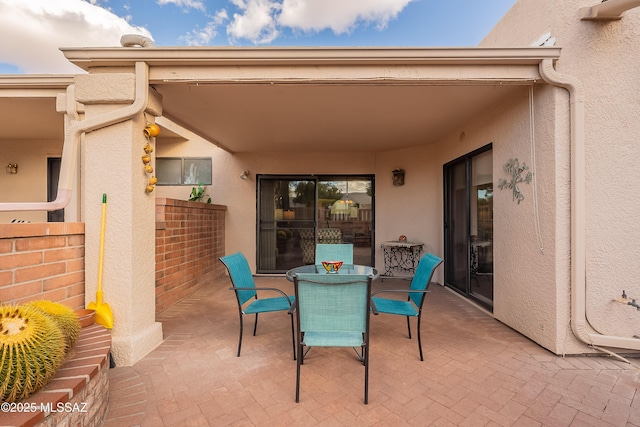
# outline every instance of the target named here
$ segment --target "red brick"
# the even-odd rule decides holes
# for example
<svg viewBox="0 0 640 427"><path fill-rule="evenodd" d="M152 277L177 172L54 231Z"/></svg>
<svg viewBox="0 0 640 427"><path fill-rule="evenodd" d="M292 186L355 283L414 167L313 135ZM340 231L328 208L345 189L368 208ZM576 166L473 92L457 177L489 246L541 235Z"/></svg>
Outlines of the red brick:
<svg viewBox="0 0 640 427"><path fill-rule="evenodd" d="M12 252L13 248L13 240L11 239L1 239L0 242L0 254L4 253L8 253Z"/></svg>
<svg viewBox="0 0 640 427"><path fill-rule="evenodd" d="M67 263L67 272L80 271L84 271L85 267L85 262L84 253L82 259L68 260Z"/></svg>
<svg viewBox="0 0 640 427"><path fill-rule="evenodd" d="M46 291L64 287L84 282L84 272L75 272L75 273L60 275L55 277L47 278L43 280L43 289Z"/></svg>
<svg viewBox="0 0 640 427"><path fill-rule="evenodd" d="M85 307L85 300L84 291L81 295L76 295L59 302L63 303L71 308L75 310L82 309Z"/></svg>
<svg viewBox="0 0 640 427"><path fill-rule="evenodd" d="M85 286L84 279L81 283L77 283L69 286L67 288L67 292L69 297L72 297L80 295L84 295L85 291Z"/></svg>
<svg viewBox="0 0 640 427"><path fill-rule="evenodd" d="M39 236L35 237L23 239L18 239L16 242L16 251L29 251L45 249L66 247L66 240L67 240L65 236Z"/></svg>
<svg viewBox="0 0 640 427"><path fill-rule="evenodd" d="M67 241L68 246L79 246L84 247L85 243L85 238L84 234L80 234L82 235L72 235L68 236Z"/></svg>
<svg viewBox="0 0 640 427"><path fill-rule="evenodd" d="M35 282L24 283L11 286L6 286L0 287L0 301L5 304L8 303L17 303L21 300L34 295L39 295L42 291L42 281L33 281Z"/></svg>
<svg viewBox="0 0 640 427"><path fill-rule="evenodd" d="M58 372L55 376L63 377L86 376L89 378L93 378L97 373L99 369L97 365L93 365L91 366L87 366L71 367L63 366Z"/></svg>
<svg viewBox="0 0 640 427"><path fill-rule="evenodd" d="M65 300L67 296L65 288L62 288L53 290L45 292L44 292L40 295L39 295L37 299L43 299L57 302Z"/></svg>
<svg viewBox="0 0 640 427"><path fill-rule="evenodd" d="M48 250L44 252L44 262L47 263L59 261L64 260L79 259L84 257L84 247L67 247L65 248Z"/></svg>
<svg viewBox="0 0 640 427"><path fill-rule="evenodd" d="M75 395L81 391L87 384L87 380L84 378L54 378L45 386L44 390L48 391L51 390L64 390L69 389L73 390L73 395Z"/></svg>
<svg viewBox="0 0 640 427"><path fill-rule="evenodd" d="M13 269L21 267L37 265L42 263L43 259L43 252L22 252L6 255L0 255L0 270L4 270Z"/></svg>
<svg viewBox="0 0 640 427"><path fill-rule="evenodd" d="M13 271L0 271L0 289L5 286L7 286L13 283Z"/></svg>
<svg viewBox="0 0 640 427"><path fill-rule="evenodd" d="M59 263L46 264L33 267L28 267L17 269L15 273L15 282L17 283L29 281L36 279L45 278L65 273L66 267L64 262L57 262Z"/></svg>

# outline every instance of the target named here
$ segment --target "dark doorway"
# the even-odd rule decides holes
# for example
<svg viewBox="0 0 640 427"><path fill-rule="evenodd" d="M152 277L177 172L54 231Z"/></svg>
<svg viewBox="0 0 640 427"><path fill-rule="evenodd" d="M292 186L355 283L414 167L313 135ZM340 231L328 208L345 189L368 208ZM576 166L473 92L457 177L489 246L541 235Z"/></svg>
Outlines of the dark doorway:
<svg viewBox="0 0 640 427"><path fill-rule="evenodd" d="M493 305L493 188L492 165L492 146L489 145L444 165L445 253L445 284L453 289L491 309Z"/></svg>
<svg viewBox="0 0 640 427"><path fill-rule="evenodd" d="M61 164L61 158L47 158L47 201L49 202L54 201L57 197L58 186ZM48 211L47 216L47 222L64 222L64 209L53 211Z"/></svg>

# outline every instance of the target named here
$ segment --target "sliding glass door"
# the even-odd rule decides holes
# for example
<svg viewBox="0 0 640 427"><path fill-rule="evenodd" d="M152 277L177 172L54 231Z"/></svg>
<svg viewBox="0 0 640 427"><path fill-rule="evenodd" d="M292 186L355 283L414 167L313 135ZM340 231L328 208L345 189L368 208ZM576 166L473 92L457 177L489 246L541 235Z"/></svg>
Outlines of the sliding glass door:
<svg viewBox="0 0 640 427"><path fill-rule="evenodd" d="M445 165L444 169L445 197L445 281L446 285L490 308L493 306L493 200L492 155L491 144Z"/></svg>
<svg viewBox="0 0 640 427"><path fill-rule="evenodd" d="M315 262L315 244L320 243L352 243L354 247L354 264L373 265L373 217L373 176L283 176L259 175L258 186L257 273L282 273L294 267Z"/></svg>
<svg viewBox="0 0 640 427"><path fill-rule="evenodd" d="M317 181L312 177L258 177L258 237L257 271L262 273L269 272L282 272L296 266L302 265L301 242L301 237L314 232L316 217L313 203ZM310 191L311 199L304 202L298 202L296 198L296 190Z"/></svg>

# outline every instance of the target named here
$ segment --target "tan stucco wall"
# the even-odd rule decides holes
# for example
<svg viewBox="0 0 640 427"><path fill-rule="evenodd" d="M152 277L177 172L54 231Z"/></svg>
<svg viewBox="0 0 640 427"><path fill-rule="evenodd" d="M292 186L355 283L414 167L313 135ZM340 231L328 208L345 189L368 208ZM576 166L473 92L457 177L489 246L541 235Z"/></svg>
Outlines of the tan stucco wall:
<svg viewBox="0 0 640 427"><path fill-rule="evenodd" d="M47 198L47 157L60 157L62 150L62 140L27 140L19 141L8 139L1 139L0 144L0 202L44 202ZM0 223L9 223L14 219L24 220L32 222L47 222L47 213L43 211L24 211L22 212L0 212ZM18 164L18 174L7 174L5 168L9 162Z"/></svg>
<svg viewBox="0 0 640 427"><path fill-rule="evenodd" d="M142 131L147 121L154 118L150 115L137 114L131 120L101 128L85 134L80 149L82 172L81 184L83 221L85 225L86 258L86 295L88 300L92 299L97 289L101 222L102 210L102 195L107 194L103 273L103 289L105 302L109 304L113 312L114 324L112 331L112 353L117 365L130 365L139 360L162 341L161 323L155 322L155 197L144 190L148 181L141 158L146 140ZM121 109L133 103L135 77L131 72L107 75L93 76L86 75L76 80L77 95L86 106L85 120L94 119L114 110Z"/></svg>
<svg viewBox="0 0 640 427"><path fill-rule="evenodd" d="M231 154L221 149L176 125L172 125L172 129L188 139L182 140L178 139L164 140L158 137L157 156L164 157L178 156L185 157L195 156L212 157L212 185L207 187L207 192L211 197L213 203L227 206L226 221L226 253L241 251L245 254L251 267L255 269L256 241L256 175L263 174L375 174L375 156L370 153L344 153L341 159L337 159L329 163L317 161L325 157L325 153L277 153L267 152L256 154ZM169 197L187 200L192 186L157 186L155 191L156 197ZM244 170L249 170L249 178L244 180L239 177Z"/></svg>
<svg viewBox="0 0 640 427"><path fill-rule="evenodd" d="M443 258L442 223L442 164L437 161L439 151L438 146L426 146L411 149L391 151L377 154L375 159L376 169L376 261L378 269L384 268L383 255L379 245L384 241L397 240L400 235L406 235L408 240L425 243L424 250ZM391 172L395 169L405 169L405 184L401 186L393 186ZM439 268L434 275L434 280L443 284L443 268Z"/></svg>
<svg viewBox="0 0 640 427"><path fill-rule="evenodd" d="M640 199L635 196L640 172L637 166L640 148L636 141L640 126L637 118L640 111L639 85L635 71L640 65L640 46L637 42L640 31L640 8L624 12L622 20L599 23L579 20L579 9L597 4L587 0L558 2L550 0L520 0L486 38L481 46L526 46L548 31L562 50L561 58L555 66L558 71L575 77L582 83L585 107L586 201L586 230L581 230L586 236L586 316L589 323L597 332L607 335L627 337L640 334L640 317L634 309L614 302L625 289L630 296L640 296L640 286L637 281L640 252L640 225L636 219L640 206ZM556 246L554 274L557 292L554 299L555 307L542 308L549 296L530 299L527 303L546 312L555 311L557 320L554 333L541 331L534 336L548 334L544 341L555 341L557 351L570 353L582 349L571 335L562 330L569 327L570 311L570 289L569 284L570 252L568 248L569 207L565 201L569 197L568 148L568 93L562 89L546 89L536 98L556 102L556 109L541 117L537 112L536 128L545 133L536 138L544 148L544 134L555 137L555 146L548 146L555 154L555 165L548 169L550 179L555 172L555 180L542 188L541 197L554 197L557 214L555 240L546 245L542 268L554 268L553 263L547 262L549 244ZM520 330L515 320L523 315L520 310L526 303L514 304L529 284L516 284L517 291L507 292L506 304L499 303L506 293L497 292L496 316ZM496 249L496 260L504 261L504 254L499 245ZM511 265L522 266L527 254L523 252L517 255L521 261ZM529 330L537 325L528 314L526 321ZM552 157L543 154L543 159L554 161ZM537 161L547 169L547 161ZM555 119L555 126L546 119ZM539 172L540 179L548 179Z"/></svg>
<svg viewBox="0 0 640 427"><path fill-rule="evenodd" d="M556 256L559 249L566 255L568 248L569 229L567 221L556 222L556 213L563 210L568 216L567 191L568 163L568 147L567 134L556 135L556 124L551 117L554 113L550 89L543 86L536 86L533 94L535 115L531 116L529 105L529 87L523 87L515 94L484 114L465 124L435 144L411 149L380 154L376 160L378 176L375 197L385 201L378 204L377 223L378 233L382 234L397 223L409 229L408 233L427 243L426 249L439 255L443 255L443 164L491 143L493 148L494 206L494 316L552 351L563 351L558 347L572 341L570 330L566 328L568 311L563 318L558 318L557 304L560 297L568 304L568 266L558 272ZM497 185L500 178L509 179L502 167L511 158L517 158L532 169L535 162L535 180L530 184L520 184L525 200L519 204L514 202L510 190L499 190ZM389 177L391 169L402 166L407 172L405 187L392 187ZM556 195L555 186L558 173L564 177ZM530 127L533 123L536 129L535 140L530 139ZM564 140L557 151L553 146L557 136L560 141ZM537 189L537 210L534 204L534 185ZM439 271L436 280L443 283L443 271ZM390 238L396 235L396 231L388 233ZM536 222L540 222L540 233L536 227ZM556 170L559 161L560 173Z"/></svg>

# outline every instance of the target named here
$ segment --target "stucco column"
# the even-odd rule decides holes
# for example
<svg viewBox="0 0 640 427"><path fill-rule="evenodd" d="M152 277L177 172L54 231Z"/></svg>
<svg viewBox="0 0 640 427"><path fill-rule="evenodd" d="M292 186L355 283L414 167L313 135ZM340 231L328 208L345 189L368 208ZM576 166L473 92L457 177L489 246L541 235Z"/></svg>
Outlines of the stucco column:
<svg viewBox="0 0 640 427"><path fill-rule="evenodd" d="M112 354L117 366L133 365L162 341L161 323L155 322L155 206L154 193L145 193L148 180L141 158L144 153L143 148L147 140L143 133L146 120L153 120L153 114L141 112L130 119L84 134L80 147L81 157L81 175L82 209L86 235L86 287L86 302L95 301L98 278L99 249L102 205L102 195L107 193L107 200L102 284L103 302L108 304L113 312L114 324L112 331ZM97 117L104 113L131 104L135 96L135 75L130 73L104 75L91 75L79 76L76 81L76 99L84 105L85 119Z"/></svg>

